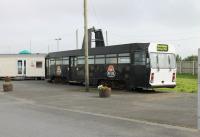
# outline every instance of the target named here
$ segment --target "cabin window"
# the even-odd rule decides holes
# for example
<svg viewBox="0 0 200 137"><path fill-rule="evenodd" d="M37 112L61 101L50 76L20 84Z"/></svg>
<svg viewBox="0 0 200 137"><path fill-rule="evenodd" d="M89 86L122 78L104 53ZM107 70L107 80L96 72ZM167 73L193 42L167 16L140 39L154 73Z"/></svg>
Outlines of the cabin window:
<svg viewBox="0 0 200 137"><path fill-rule="evenodd" d="M18 74L22 74L22 60L19 60L18 63Z"/></svg>
<svg viewBox="0 0 200 137"><path fill-rule="evenodd" d="M137 52L135 52L134 55L134 65L145 65L146 63L146 61L145 52L139 51Z"/></svg>
<svg viewBox="0 0 200 137"><path fill-rule="evenodd" d="M95 59L95 64L105 64L105 56L103 55L97 55Z"/></svg>
<svg viewBox="0 0 200 137"><path fill-rule="evenodd" d="M42 68L42 62L41 61L37 61L36 64L36 68Z"/></svg>
<svg viewBox="0 0 200 137"><path fill-rule="evenodd" d="M121 64L127 64L131 62L130 57L130 53L121 53L123 54L119 54L118 57L118 63Z"/></svg>
<svg viewBox="0 0 200 137"><path fill-rule="evenodd" d="M106 64L117 64L117 54L108 54L110 55L106 55Z"/></svg>
<svg viewBox="0 0 200 137"><path fill-rule="evenodd" d="M26 76L26 60L24 60L24 73Z"/></svg>
<svg viewBox="0 0 200 137"><path fill-rule="evenodd" d="M69 65L69 58L67 57L65 58L63 58L63 65Z"/></svg>

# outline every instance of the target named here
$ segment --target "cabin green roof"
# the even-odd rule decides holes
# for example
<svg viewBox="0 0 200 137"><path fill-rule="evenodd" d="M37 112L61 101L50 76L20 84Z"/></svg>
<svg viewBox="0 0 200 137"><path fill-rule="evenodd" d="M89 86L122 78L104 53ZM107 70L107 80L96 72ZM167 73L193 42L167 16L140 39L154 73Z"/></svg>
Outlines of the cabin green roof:
<svg viewBox="0 0 200 137"><path fill-rule="evenodd" d="M31 54L31 52L27 50L23 50L18 53L20 54Z"/></svg>

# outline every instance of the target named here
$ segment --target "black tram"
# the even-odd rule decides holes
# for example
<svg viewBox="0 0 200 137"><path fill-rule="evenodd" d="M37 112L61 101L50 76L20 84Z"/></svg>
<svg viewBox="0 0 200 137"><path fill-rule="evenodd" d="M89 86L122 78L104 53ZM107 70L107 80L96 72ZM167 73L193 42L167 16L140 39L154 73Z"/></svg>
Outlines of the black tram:
<svg viewBox="0 0 200 137"><path fill-rule="evenodd" d="M89 67L89 71L90 85L98 85L102 83L106 83L112 87L129 89L138 88L163 87L176 87L176 73L175 56L173 47L165 44L137 43L133 43L120 45L109 46L105 46L101 30L96 30L93 28L89 30L89 61L88 59ZM83 48L79 50L64 51L51 53L50 52L46 58L46 78L52 80L58 77L63 81L71 83L80 83L84 84L85 79L84 74L84 50ZM91 48L91 35L93 32L95 35L95 48Z"/></svg>

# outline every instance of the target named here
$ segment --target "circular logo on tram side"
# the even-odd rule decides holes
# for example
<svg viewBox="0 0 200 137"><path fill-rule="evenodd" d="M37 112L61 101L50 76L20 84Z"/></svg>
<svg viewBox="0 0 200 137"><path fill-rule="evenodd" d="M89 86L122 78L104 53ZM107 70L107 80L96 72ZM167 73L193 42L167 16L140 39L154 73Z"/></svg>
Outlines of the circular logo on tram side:
<svg viewBox="0 0 200 137"><path fill-rule="evenodd" d="M108 69L107 70L107 77L112 78L116 76L116 73L113 65L109 65Z"/></svg>
<svg viewBox="0 0 200 137"><path fill-rule="evenodd" d="M56 68L56 74L57 76L61 76L61 72L62 74L61 70L61 66L59 64Z"/></svg>

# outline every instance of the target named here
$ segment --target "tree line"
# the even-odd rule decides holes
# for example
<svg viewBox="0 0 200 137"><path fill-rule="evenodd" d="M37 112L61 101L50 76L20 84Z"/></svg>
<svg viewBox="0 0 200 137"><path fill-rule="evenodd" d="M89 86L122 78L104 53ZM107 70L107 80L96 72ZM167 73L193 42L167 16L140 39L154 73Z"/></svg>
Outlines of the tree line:
<svg viewBox="0 0 200 137"><path fill-rule="evenodd" d="M198 61L198 56L196 55L186 56L188 57L183 58L179 55L177 53L176 57L176 61Z"/></svg>

